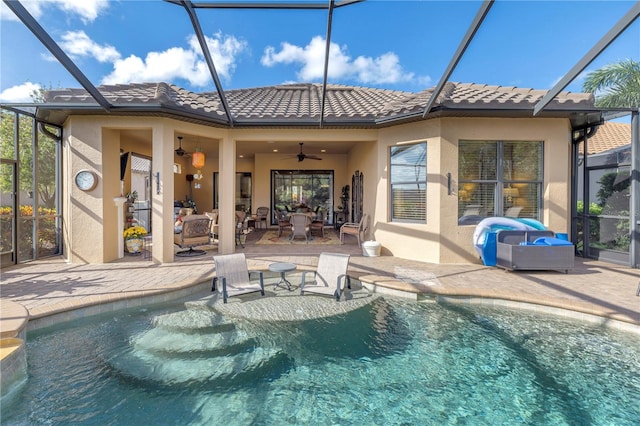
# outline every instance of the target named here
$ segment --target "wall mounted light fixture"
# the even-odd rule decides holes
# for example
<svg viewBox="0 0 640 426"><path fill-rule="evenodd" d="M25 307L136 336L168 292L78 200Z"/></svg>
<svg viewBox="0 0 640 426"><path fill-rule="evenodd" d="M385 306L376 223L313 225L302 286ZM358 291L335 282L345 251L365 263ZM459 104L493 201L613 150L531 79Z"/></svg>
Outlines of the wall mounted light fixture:
<svg viewBox="0 0 640 426"><path fill-rule="evenodd" d="M156 183L157 187L156 188L156 193L159 195L161 193L160 176L160 172L156 172L155 175Z"/></svg>

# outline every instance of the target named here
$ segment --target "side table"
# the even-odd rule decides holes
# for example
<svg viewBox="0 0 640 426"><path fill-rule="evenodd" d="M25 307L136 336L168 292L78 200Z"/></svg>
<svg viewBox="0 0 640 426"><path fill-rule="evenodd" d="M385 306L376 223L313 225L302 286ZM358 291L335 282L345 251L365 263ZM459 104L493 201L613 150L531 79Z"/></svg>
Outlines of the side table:
<svg viewBox="0 0 640 426"><path fill-rule="evenodd" d="M268 267L270 271L280 273L280 280L274 285L274 290L278 288L281 284L286 285L288 290L291 290L291 284L286 278L286 272L292 271L296 269L296 265L291 263L279 262L271 263Z"/></svg>

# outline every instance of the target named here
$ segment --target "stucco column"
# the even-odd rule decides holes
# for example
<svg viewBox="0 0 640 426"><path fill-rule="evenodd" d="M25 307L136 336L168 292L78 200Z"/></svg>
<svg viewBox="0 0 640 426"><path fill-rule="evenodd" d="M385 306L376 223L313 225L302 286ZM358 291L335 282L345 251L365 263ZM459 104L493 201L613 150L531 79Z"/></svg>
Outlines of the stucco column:
<svg viewBox="0 0 640 426"><path fill-rule="evenodd" d="M124 197L115 197L114 200L117 210L117 218L118 242L118 259L124 258L124 239L122 235L122 231L124 228L124 213L123 208L126 198Z"/></svg>
<svg viewBox="0 0 640 426"><path fill-rule="evenodd" d="M158 263L174 262L173 232L174 226L173 214L174 192L173 161L173 145L174 131L173 127L167 126L162 121L152 127L152 178L151 183L152 213L152 257L154 262Z"/></svg>
<svg viewBox="0 0 640 426"><path fill-rule="evenodd" d="M218 252L222 254L234 253L235 249L235 169L236 145L235 141L228 136L226 136L220 140L219 149L219 184L218 188L219 192L219 239Z"/></svg>

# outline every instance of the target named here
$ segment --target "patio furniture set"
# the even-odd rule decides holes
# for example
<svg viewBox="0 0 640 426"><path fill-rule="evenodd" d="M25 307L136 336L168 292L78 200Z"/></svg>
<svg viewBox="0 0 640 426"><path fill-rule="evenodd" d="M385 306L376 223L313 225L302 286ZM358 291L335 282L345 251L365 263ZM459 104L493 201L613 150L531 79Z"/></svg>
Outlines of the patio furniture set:
<svg viewBox="0 0 640 426"><path fill-rule="evenodd" d="M264 276L263 271L255 270L249 270L244 252L231 254L214 256L216 275L212 280L212 292L218 292L223 299L223 303L227 303L228 298L256 292L260 292L261 296L265 296ZM351 288L350 278L347 272L350 255L346 254L322 252L319 257L318 264L315 270L302 272L300 288L300 296L307 292L328 295L339 301L344 287ZM274 286L274 291L281 287L286 286L287 290L292 291L292 284L286 277L286 273L297 269L295 264L283 262L276 262L269 265L269 271L280 273L280 279ZM258 281L251 281L252 274L257 275ZM307 283L307 275L313 276Z"/></svg>

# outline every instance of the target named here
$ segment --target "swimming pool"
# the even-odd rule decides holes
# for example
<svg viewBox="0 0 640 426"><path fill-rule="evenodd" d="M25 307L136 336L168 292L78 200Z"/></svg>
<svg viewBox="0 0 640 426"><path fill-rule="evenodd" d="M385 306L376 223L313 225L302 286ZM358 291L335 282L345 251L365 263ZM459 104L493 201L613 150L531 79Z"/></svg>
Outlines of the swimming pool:
<svg viewBox="0 0 640 426"><path fill-rule="evenodd" d="M310 308L330 302L327 297L292 297L287 308L300 319L278 317L282 309L271 309L273 316L265 315L272 300L234 305L250 308L239 315L233 306L212 305L207 299L151 310L141 309L122 312L108 318L95 318L28 335L29 380L26 385L2 401L2 424L208 424L242 425L301 424L381 425L400 424L512 424L549 425L594 424L637 425L640 421L640 340L638 336L557 317L493 307L441 304L377 298L333 316L309 315Z"/></svg>

